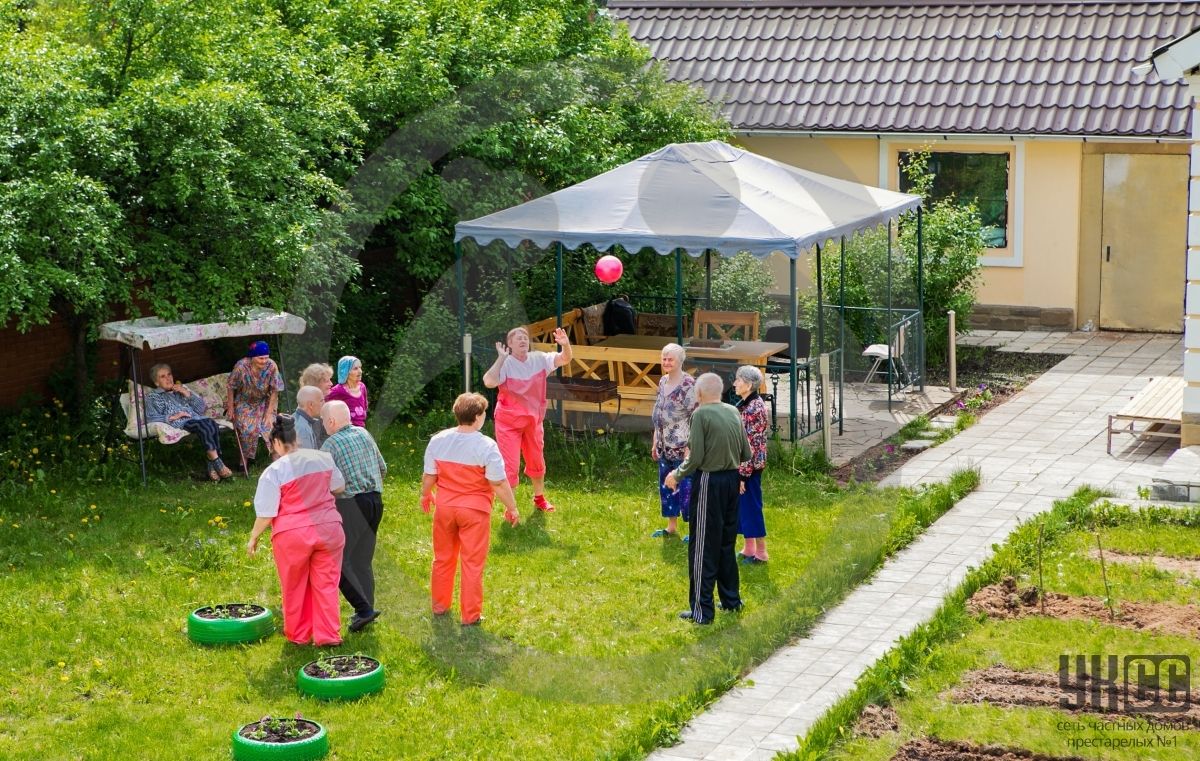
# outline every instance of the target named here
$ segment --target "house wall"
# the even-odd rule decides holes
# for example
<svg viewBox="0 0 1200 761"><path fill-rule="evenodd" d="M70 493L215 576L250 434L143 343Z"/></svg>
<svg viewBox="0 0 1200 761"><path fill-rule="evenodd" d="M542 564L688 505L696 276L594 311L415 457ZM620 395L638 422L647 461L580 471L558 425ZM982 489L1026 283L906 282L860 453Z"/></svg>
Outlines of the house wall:
<svg viewBox="0 0 1200 761"><path fill-rule="evenodd" d="M1099 236L1099 202L1084 194L1087 169L1085 154L1096 156L1100 148L1086 148L1083 140L992 140L976 138L925 140L842 137L819 138L782 136L778 137L742 137L738 142L748 150L806 169L853 181L895 189L899 186L896 167L899 152L929 145L937 150L960 150L966 152L1007 152L1010 156L1010 245L1005 249L987 251L979 294L980 318L998 327L1017 328L1031 326L1073 329L1088 319L1088 311L1098 304L1098 274L1081 271L1081 250L1095 251L1095 244L1088 235ZM775 277L777 293L786 293L788 283L787 260L774 256L767 263ZM811 263L801 261L799 268L801 290L811 285ZM1151 147L1147 150L1179 150L1171 146ZM1086 186L1094 191L1097 187L1093 181ZM1127 152L1131 144L1119 144Z"/></svg>
<svg viewBox="0 0 1200 761"><path fill-rule="evenodd" d="M829 176L874 185L878 179L878 149L876 140L863 138L754 137L741 137L736 141L738 145L754 153L774 159L790 165ZM765 264L775 280L772 294L786 298L790 287L789 259L785 256L777 253L767 258ZM813 286L815 265L811 253L797 260L797 293L807 293Z"/></svg>
<svg viewBox="0 0 1200 761"><path fill-rule="evenodd" d="M1200 110L1200 77L1200 73L1193 73L1187 77L1193 100L1191 131L1193 141L1190 147L1190 170L1186 266L1184 378L1187 384L1184 390L1181 436L1181 446L1200 446Z"/></svg>

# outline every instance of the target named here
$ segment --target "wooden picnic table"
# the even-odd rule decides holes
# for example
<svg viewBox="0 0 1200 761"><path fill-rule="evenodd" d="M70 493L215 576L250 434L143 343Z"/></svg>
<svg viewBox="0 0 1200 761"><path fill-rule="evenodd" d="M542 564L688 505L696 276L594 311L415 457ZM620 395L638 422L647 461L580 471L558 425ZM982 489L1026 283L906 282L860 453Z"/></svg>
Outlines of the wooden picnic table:
<svg viewBox="0 0 1200 761"><path fill-rule="evenodd" d="M684 346L689 360L700 358L721 360L732 363L756 365L761 369L772 355L787 351L789 347L788 343L755 341L724 341L722 347L702 347L689 345L690 339L685 339ZM607 338L596 345L604 347L638 349L653 349L661 351L663 347L676 340L670 337L622 334Z"/></svg>

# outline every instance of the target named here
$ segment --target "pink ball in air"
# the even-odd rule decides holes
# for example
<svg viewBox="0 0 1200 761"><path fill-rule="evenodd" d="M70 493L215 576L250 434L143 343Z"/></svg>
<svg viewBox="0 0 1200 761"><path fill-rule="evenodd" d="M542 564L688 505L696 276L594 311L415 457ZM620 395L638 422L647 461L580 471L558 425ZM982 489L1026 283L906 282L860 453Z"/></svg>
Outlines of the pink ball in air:
<svg viewBox="0 0 1200 761"><path fill-rule="evenodd" d="M598 260L595 266L595 274L599 281L607 285L611 285L619 280L623 273L623 265L620 259L612 255L605 255Z"/></svg>

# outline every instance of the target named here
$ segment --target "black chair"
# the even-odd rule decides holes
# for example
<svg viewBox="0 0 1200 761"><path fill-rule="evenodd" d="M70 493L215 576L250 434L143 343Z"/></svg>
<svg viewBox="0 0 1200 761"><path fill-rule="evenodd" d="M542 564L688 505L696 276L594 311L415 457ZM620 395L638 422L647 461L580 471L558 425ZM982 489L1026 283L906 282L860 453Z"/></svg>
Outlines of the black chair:
<svg viewBox="0 0 1200 761"><path fill-rule="evenodd" d="M808 359L811 348L811 333L808 329L796 328L797 348L796 358L798 363L803 362ZM790 373L790 352L786 349L769 357L767 366L768 372L783 373ZM770 343L790 343L791 327L787 325L768 327L764 341Z"/></svg>

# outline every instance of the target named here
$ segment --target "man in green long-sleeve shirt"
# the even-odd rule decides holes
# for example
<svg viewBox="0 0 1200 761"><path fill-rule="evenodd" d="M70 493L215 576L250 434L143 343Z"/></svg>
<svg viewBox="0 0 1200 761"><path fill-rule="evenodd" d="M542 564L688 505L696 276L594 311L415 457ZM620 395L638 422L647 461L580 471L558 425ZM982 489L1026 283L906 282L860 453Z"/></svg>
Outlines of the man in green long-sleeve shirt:
<svg viewBox="0 0 1200 761"><path fill-rule="evenodd" d="M752 454L740 414L734 407L720 401L724 383L718 375L705 372L696 382L699 405L690 418L689 455L678 468L666 476L665 485L674 490L681 479L699 471L698 479L693 479L690 511L689 578L689 609L680 613L680 617L696 624L710 624L714 617L713 590L715 584L722 609L735 611L741 608L738 568L734 554L737 532L738 501L741 482L737 466L751 459Z"/></svg>

